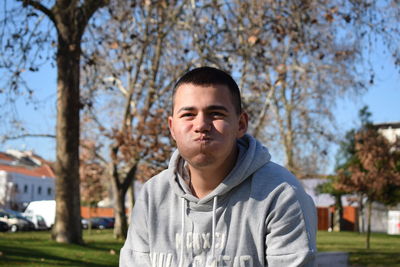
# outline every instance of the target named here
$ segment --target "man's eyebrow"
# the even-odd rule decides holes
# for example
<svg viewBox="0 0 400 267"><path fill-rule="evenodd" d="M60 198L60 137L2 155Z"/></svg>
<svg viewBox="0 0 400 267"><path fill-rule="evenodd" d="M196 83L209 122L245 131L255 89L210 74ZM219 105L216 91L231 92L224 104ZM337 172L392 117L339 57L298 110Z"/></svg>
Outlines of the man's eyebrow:
<svg viewBox="0 0 400 267"><path fill-rule="evenodd" d="M207 111L214 110L221 110L227 112L229 112L227 108L225 106L221 105L209 105L211 106L207 106L206 109ZM197 109L193 106L188 106L180 108L177 112L178 113L185 111L193 111Z"/></svg>
<svg viewBox="0 0 400 267"><path fill-rule="evenodd" d="M191 106L185 106L187 107L183 107L178 110L177 113L179 113L183 111L191 111L195 110L195 107Z"/></svg>
<svg viewBox="0 0 400 267"><path fill-rule="evenodd" d="M225 106L221 105L213 105L209 106L205 109L209 111L210 110L222 110L226 112L229 112L227 108Z"/></svg>

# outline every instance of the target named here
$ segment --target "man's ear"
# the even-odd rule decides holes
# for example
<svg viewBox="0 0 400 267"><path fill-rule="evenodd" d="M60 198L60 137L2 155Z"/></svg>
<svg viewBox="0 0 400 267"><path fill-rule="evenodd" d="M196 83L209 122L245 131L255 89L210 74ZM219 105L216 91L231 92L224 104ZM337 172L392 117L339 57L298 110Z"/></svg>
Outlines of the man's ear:
<svg viewBox="0 0 400 267"><path fill-rule="evenodd" d="M173 120L172 116L169 116L168 119L168 124L170 133L173 139L176 140L175 137L172 124L172 120Z"/></svg>
<svg viewBox="0 0 400 267"><path fill-rule="evenodd" d="M247 132L248 126L248 114L246 112L242 112L239 117L239 126L238 131L237 138L241 138Z"/></svg>

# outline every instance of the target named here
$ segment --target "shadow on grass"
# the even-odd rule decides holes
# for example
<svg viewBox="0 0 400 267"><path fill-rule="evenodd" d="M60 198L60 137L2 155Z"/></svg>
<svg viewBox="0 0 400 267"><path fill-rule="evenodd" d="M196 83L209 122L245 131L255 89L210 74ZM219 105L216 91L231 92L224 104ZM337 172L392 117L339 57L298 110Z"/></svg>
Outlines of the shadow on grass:
<svg viewBox="0 0 400 267"><path fill-rule="evenodd" d="M364 250L366 251L362 251L350 252L350 256L351 266L361 266L365 267L372 266L376 267L379 266L400 266L400 253L398 252L392 252L370 251ZM379 265L375 265L378 261Z"/></svg>
<svg viewBox="0 0 400 267"><path fill-rule="evenodd" d="M95 263L93 259L84 257L85 255L91 248L85 245L83 246L75 246L75 250L72 250L67 247L60 246L58 249L66 255L64 258L59 252L57 255L33 248L26 248L8 247L0 246L0 250L2 254L0 257L0 266L13 266L17 265L26 266L77 266L102 267L111 266L109 260L102 261L97 259ZM94 246L95 253L98 253L100 259L105 253L109 254L109 250L102 248L97 248ZM118 259L116 259L114 267L118 265ZM93 254L93 251L89 252Z"/></svg>

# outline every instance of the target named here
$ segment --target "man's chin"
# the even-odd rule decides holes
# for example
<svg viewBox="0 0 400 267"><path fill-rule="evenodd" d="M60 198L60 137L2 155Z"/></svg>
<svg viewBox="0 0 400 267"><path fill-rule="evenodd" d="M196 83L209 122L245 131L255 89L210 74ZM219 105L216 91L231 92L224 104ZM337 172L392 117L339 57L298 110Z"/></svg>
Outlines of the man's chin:
<svg viewBox="0 0 400 267"><path fill-rule="evenodd" d="M211 165L215 162L214 157L213 158L210 154L200 153L196 155L185 160L193 167L196 168L203 168L207 167Z"/></svg>

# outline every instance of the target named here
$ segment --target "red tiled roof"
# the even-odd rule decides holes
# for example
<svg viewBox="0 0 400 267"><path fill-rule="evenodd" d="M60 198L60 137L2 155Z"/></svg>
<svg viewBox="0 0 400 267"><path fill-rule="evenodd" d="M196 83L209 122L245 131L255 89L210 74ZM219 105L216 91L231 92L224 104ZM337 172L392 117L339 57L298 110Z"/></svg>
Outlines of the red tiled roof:
<svg viewBox="0 0 400 267"><path fill-rule="evenodd" d="M45 176L46 177L55 178L55 175L52 169L47 165L43 165L39 167L34 168L30 168L19 166L12 166L0 164L0 170L3 170L7 172L17 173L35 177L41 177Z"/></svg>
<svg viewBox="0 0 400 267"><path fill-rule="evenodd" d="M0 160L11 161L15 160L15 158L8 154L3 152L0 152Z"/></svg>

